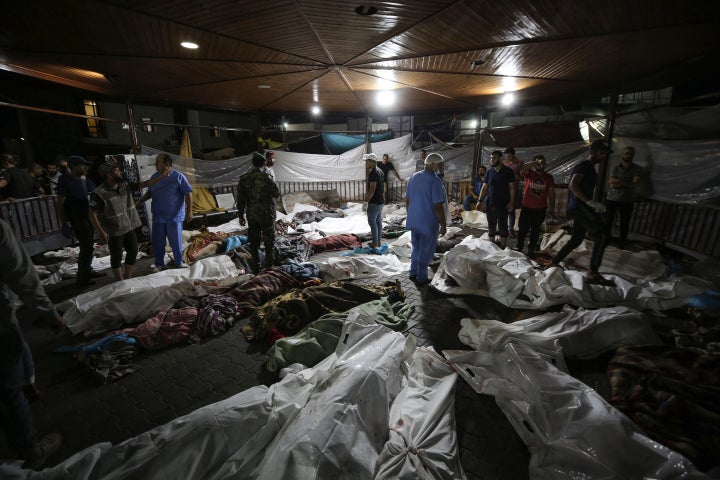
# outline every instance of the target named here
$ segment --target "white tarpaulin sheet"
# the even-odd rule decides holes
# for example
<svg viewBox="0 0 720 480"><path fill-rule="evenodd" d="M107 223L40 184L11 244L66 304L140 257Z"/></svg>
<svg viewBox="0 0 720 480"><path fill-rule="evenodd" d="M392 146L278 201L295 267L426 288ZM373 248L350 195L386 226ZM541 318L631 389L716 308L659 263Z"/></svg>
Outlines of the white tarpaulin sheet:
<svg viewBox="0 0 720 480"><path fill-rule="evenodd" d="M21 461L0 465L1 478L112 480L135 478L170 479L374 479L464 479L457 450L454 413L454 387L457 376L450 366L431 350L416 349L414 337L407 338L377 323L360 309L354 309L345 323L336 352L313 368L290 374L271 387L257 386L217 403L209 405L115 446L105 443L97 444L40 473L20 469Z"/></svg>
<svg viewBox="0 0 720 480"><path fill-rule="evenodd" d="M556 345L560 347L558 353L568 357L591 359L607 351L628 345L663 345L662 341L653 330L651 319L641 312L625 307L611 307L594 310L576 309L566 305L560 312L549 312L541 315L507 324L496 320L489 320L465 318L461 320L461 329L458 335L461 342L476 351L490 351L501 350L504 343L511 340L530 344L535 350L550 351Z"/></svg>
<svg viewBox="0 0 720 480"><path fill-rule="evenodd" d="M101 333L144 321L158 311L169 308L181 297L192 294L195 290L192 280L214 280L237 276L239 272L229 257L222 255L199 260L189 268L167 270L146 276L115 282L65 301L58 305L58 309L63 312L63 317L72 334L84 333L88 335Z"/></svg>
<svg viewBox="0 0 720 480"><path fill-rule="evenodd" d="M495 396L497 403L531 452L529 471L531 480L619 479L624 480L651 479L655 480L686 479L706 479L684 456L648 438L624 415L605 401L596 391L557 368L549 361L547 355L536 352L529 342L519 341L516 337L497 344L480 346L485 351L442 351L443 355L455 366L457 371L477 392ZM567 339L571 344L579 339Z"/></svg>
<svg viewBox="0 0 720 480"><path fill-rule="evenodd" d="M505 305L516 308L529 308L540 309L563 304L587 307L599 307L611 305L621 305L642 309L648 308L659 311L682 306L685 298L698 294L712 287L709 282L689 276L656 280L605 274L616 283L612 286L604 286L587 283L584 273L556 268L542 271L524 254L508 249L501 249L495 244L484 239L469 236L445 254L431 283L436 289L449 294L474 294L488 296Z"/></svg>
<svg viewBox="0 0 720 480"><path fill-rule="evenodd" d="M318 263L322 276L325 281L336 280L343 280L357 278L363 278L377 276L390 277L401 274L409 269L407 264L402 263L396 255L392 254L379 255L369 254L359 254L348 256L330 257L325 262Z"/></svg>
<svg viewBox="0 0 720 480"><path fill-rule="evenodd" d="M308 182L362 180L366 179L365 164L362 158L366 152L364 144L340 155L307 154L275 150L275 164L273 168L277 182ZM240 176L252 168L251 154L226 160L206 160L190 159L166 152L172 156L174 168L192 178L193 185L208 186L226 184L236 184ZM371 149L380 158L383 153L388 153L395 167L403 178L408 178L415 170L415 161L411 147L412 135L407 135L398 138L371 144ZM141 155L154 157L163 151L143 145ZM151 160L148 164L148 159L138 159L139 163L153 165Z"/></svg>

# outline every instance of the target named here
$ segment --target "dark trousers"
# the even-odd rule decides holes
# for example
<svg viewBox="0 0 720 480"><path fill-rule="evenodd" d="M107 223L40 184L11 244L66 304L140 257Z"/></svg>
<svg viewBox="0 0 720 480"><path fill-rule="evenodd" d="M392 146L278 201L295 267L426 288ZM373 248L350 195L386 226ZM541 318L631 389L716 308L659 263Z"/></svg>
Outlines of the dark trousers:
<svg viewBox="0 0 720 480"><path fill-rule="evenodd" d="M608 231L605 224L605 220L602 215L598 214L590 207L585 204L581 204L568 212L573 221L574 221L571 238L561 250L557 253L552 261L555 265L561 261L572 251L581 244L587 233L594 235L594 245L591 256L590 266L591 270L596 271L599 269L606 246L608 242Z"/></svg>
<svg viewBox="0 0 720 480"><path fill-rule="evenodd" d="M627 240L633 208L633 202L620 202L609 200L606 201L607 213L606 211L607 219L607 223L609 235L611 235L616 212L619 212L620 220L620 235L619 239L621 244L625 243Z"/></svg>
<svg viewBox="0 0 720 480"><path fill-rule="evenodd" d="M275 236L275 231L274 224L267 225L259 224L248 221L248 237L252 258L255 266L260 269L259 250L261 242L264 242L265 250L265 260L264 264L265 268L272 268L274 261L274 257L273 253Z"/></svg>
<svg viewBox="0 0 720 480"><path fill-rule="evenodd" d="M138 251L137 238L134 230L132 230L123 235L112 237L109 238L108 244L111 260L111 268L116 269L121 267L122 263L123 248L126 252L125 265L134 265L136 261Z"/></svg>
<svg viewBox="0 0 720 480"><path fill-rule="evenodd" d="M494 236L498 233L501 238L508 238L508 210L504 207L495 207L487 205L486 213L488 224L488 234L492 242Z"/></svg>
<svg viewBox="0 0 720 480"><path fill-rule="evenodd" d="M88 219L77 218L73 218L69 220L71 228L78 242L79 246L78 266L77 279L81 281L89 279L92 272L91 262L93 257L94 231L92 225Z"/></svg>
<svg viewBox="0 0 720 480"><path fill-rule="evenodd" d="M530 251L534 251L537 249L541 226L546 216L546 208L531 208L523 207L519 219L519 230L517 240L517 245L518 249L522 249L528 232L530 233L530 239L528 249Z"/></svg>
<svg viewBox="0 0 720 480"><path fill-rule="evenodd" d="M3 331L0 335L0 426L4 431L9 444L18 451L28 448L32 443L35 433L33 419L29 404L22 390L23 385L26 379L26 371L23 359L23 339L22 334L17 328L13 328L8 331Z"/></svg>

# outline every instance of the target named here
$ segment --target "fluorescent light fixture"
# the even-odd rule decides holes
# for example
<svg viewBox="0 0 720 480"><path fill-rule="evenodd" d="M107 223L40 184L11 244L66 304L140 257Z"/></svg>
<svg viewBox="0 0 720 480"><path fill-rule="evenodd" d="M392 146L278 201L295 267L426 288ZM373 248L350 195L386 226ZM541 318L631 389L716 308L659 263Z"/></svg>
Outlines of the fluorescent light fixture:
<svg viewBox="0 0 720 480"><path fill-rule="evenodd" d="M514 95L513 93L505 93L502 98L501 103L506 106L513 104L515 100Z"/></svg>
<svg viewBox="0 0 720 480"><path fill-rule="evenodd" d="M199 45L193 42L184 41L186 42L181 42L181 46L188 49L198 49L199 47Z"/></svg>
<svg viewBox="0 0 720 480"><path fill-rule="evenodd" d="M262 89L270 89L271 87L270 85L266 84L261 84L257 85L257 88Z"/></svg>
<svg viewBox="0 0 720 480"><path fill-rule="evenodd" d="M395 96L394 92L385 90L377 92L376 101L379 105L384 107L393 105L395 101Z"/></svg>
<svg viewBox="0 0 720 480"><path fill-rule="evenodd" d="M316 105L314 106L313 106L311 111L313 115L318 115L320 112L320 107Z"/></svg>
<svg viewBox="0 0 720 480"><path fill-rule="evenodd" d="M470 124L470 128L474 129L476 128L478 124L477 120L471 120Z"/></svg>
<svg viewBox="0 0 720 480"><path fill-rule="evenodd" d="M288 124L286 121L284 124L283 122L283 126L286 130L288 128Z"/></svg>

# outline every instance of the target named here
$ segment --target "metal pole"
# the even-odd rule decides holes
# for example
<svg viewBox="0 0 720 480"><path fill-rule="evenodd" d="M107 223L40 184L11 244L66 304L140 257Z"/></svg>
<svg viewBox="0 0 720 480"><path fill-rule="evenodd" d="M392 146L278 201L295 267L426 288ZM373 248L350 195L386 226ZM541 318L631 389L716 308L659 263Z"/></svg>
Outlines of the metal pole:
<svg viewBox="0 0 720 480"><path fill-rule="evenodd" d="M612 146L612 142L615 124L616 123L618 99L619 95L619 88L616 87L612 93L609 109L610 117L607 126L605 137L608 145ZM610 161L610 155L609 153L606 161L600 164L597 182L593 197L595 201L600 201L604 196L607 181L606 177L609 170L608 165Z"/></svg>
<svg viewBox="0 0 720 480"><path fill-rule="evenodd" d="M133 154L137 154L141 152L138 142L137 133L135 125L134 112L132 102L128 99L126 102L129 129L131 145L131 150Z"/></svg>

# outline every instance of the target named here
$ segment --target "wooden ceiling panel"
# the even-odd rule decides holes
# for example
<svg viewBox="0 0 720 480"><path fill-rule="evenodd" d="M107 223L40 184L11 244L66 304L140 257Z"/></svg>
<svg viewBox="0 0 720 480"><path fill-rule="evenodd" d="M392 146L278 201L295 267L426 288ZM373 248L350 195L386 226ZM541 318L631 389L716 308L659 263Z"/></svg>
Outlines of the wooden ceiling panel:
<svg viewBox="0 0 720 480"><path fill-rule="evenodd" d="M340 113L374 109L373 93L383 87L378 78L393 80L405 103L435 109L464 104L472 106L493 103L497 94L514 88L520 96L551 97L630 88L643 84L650 88L664 86L687 70L686 64L693 62L693 75L718 77L716 60L720 45L720 2L695 2L683 0L607 0L602 5L564 0L415 0L411 2L375 1L366 5L377 8L376 15L360 16L353 9L363 3L344 0L205 0L201 3L191 0L61 0L53 1L8 2L0 19L0 68L122 98L138 96L159 102L202 103L233 109L307 109L312 87L302 82L313 77L324 110ZM256 79L274 83L270 92L258 93ZM179 47L180 41L193 41L201 46L195 51ZM483 60L483 65L471 66L474 60ZM108 82L94 73L112 78Z"/></svg>
<svg viewBox="0 0 720 480"><path fill-rule="evenodd" d="M290 101L285 103L294 105L292 110L299 111L307 110L307 105L311 105L303 100L308 97L299 92L313 84L314 80L326 73L323 71L307 71L282 75L281 77L271 76L240 79L216 83L202 87L183 87L165 90L161 92L164 98L179 102L187 102L187 98L192 98L193 104L227 108L235 110L252 111L264 109L271 109L275 102L281 101L291 94ZM258 85L266 85L271 88L259 88Z"/></svg>

